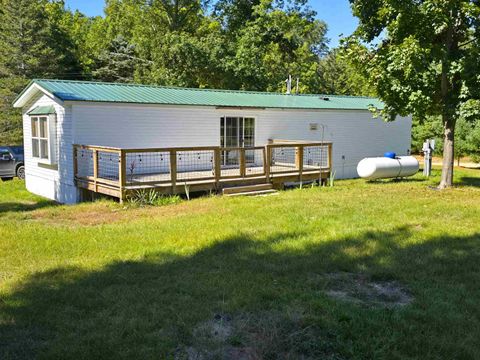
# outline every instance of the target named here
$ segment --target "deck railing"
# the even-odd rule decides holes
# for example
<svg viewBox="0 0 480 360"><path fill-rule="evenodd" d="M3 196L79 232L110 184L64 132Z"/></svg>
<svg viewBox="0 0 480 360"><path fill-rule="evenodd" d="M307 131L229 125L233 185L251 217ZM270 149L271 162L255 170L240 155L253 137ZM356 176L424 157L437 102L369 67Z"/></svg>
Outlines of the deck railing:
<svg viewBox="0 0 480 360"><path fill-rule="evenodd" d="M87 145L74 145L74 171L77 182L88 183L90 190L97 191L100 186L104 192L118 194L122 200L127 189L151 186L169 186L174 194L178 186L193 183L213 183L218 189L221 183L240 179L253 180L257 179L269 181L273 178L285 175L296 175L301 182L303 175L330 171L331 163L332 144L327 142L313 142L273 141L262 147L190 147L127 149Z"/></svg>

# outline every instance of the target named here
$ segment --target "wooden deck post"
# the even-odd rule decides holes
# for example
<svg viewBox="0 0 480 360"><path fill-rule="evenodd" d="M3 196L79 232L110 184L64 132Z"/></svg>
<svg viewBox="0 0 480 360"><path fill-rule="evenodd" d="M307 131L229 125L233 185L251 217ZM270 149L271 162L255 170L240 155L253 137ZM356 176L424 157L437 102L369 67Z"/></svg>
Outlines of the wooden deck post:
<svg viewBox="0 0 480 360"><path fill-rule="evenodd" d="M221 171L221 152L220 147L214 149L214 166L215 186L218 191L220 185Z"/></svg>
<svg viewBox="0 0 480 360"><path fill-rule="evenodd" d="M328 146L328 168L331 172L332 168L332 143L329 143Z"/></svg>
<svg viewBox="0 0 480 360"><path fill-rule="evenodd" d="M93 170L94 184L95 192L98 192L97 182L98 174L98 151L95 149L92 150L93 164Z"/></svg>
<svg viewBox="0 0 480 360"><path fill-rule="evenodd" d="M326 185L327 185L328 179L330 179L332 175L332 143L328 143L327 145L327 149L328 155L327 153L328 169L325 180L324 178L323 180L323 184Z"/></svg>
<svg viewBox="0 0 480 360"><path fill-rule="evenodd" d="M246 174L246 169L245 152L245 148L241 148L239 151L240 159L239 158L240 173L240 177L244 178Z"/></svg>
<svg viewBox="0 0 480 360"><path fill-rule="evenodd" d="M126 188L125 190L126 184L126 156L125 152L122 148L118 153L119 157L119 186L120 202L123 203L126 199Z"/></svg>
<svg viewBox="0 0 480 360"><path fill-rule="evenodd" d="M268 144L265 146L264 153L264 170L267 183L268 182L270 182L270 177L271 157L271 149L269 145Z"/></svg>
<svg viewBox="0 0 480 360"><path fill-rule="evenodd" d="M126 159L125 152L124 150L120 150L118 153L118 182L120 194L120 203L123 203L126 199L126 191L125 187L127 184L127 163Z"/></svg>
<svg viewBox="0 0 480 360"><path fill-rule="evenodd" d="M77 149L77 147L75 144L73 147L73 170L75 185L77 185L78 167Z"/></svg>
<svg viewBox="0 0 480 360"><path fill-rule="evenodd" d="M170 149L170 166L171 184L172 194L175 194L176 192L177 169L177 151L172 149L171 151Z"/></svg>
<svg viewBox="0 0 480 360"><path fill-rule="evenodd" d="M295 163L299 173L299 179L300 183L302 182L303 162L303 157L304 149L303 145L301 145L296 148L296 154Z"/></svg>

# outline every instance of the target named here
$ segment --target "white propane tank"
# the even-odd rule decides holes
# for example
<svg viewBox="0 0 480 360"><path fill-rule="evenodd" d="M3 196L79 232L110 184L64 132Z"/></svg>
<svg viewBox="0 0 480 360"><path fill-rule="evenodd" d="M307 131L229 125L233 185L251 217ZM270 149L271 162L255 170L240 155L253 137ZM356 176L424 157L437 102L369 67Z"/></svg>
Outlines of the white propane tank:
<svg viewBox="0 0 480 360"><path fill-rule="evenodd" d="M419 168L419 164L416 158L412 156L401 156L393 159L392 158L384 157L366 158L360 161L357 166L357 172L360 177L372 180L384 178L392 178L412 176L418 172Z"/></svg>

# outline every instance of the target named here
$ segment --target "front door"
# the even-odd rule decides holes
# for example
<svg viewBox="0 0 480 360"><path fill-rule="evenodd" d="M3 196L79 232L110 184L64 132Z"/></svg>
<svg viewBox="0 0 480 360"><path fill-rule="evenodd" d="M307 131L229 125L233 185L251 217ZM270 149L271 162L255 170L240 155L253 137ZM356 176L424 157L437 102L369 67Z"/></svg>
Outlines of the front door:
<svg viewBox="0 0 480 360"><path fill-rule="evenodd" d="M221 117L221 123L220 130L221 147L254 147L255 127L255 119L250 117ZM238 151L226 151L222 153L222 161L223 165L233 165L238 164ZM250 163L254 161L254 156L253 151L247 151L245 155L246 162Z"/></svg>

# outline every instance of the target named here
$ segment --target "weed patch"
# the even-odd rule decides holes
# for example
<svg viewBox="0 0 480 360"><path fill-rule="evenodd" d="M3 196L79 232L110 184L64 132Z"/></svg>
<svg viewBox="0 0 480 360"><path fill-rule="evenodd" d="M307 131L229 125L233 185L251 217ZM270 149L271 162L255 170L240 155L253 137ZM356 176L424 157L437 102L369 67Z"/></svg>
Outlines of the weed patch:
<svg viewBox="0 0 480 360"><path fill-rule="evenodd" d="M338 300L345 301L366 306L391 308L402 307L408 305L413 301L413 297L406 288L396 281L375 281L363 274L349 273L344 272L342 273L331 273L324 276L326 283L325 293L329 296Z"/></svg>

